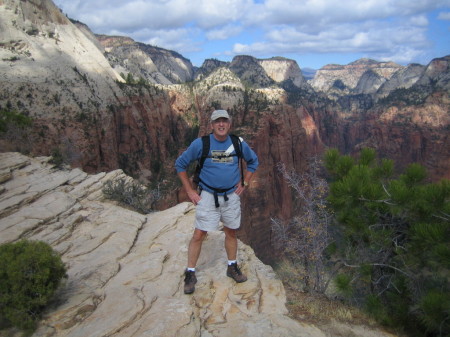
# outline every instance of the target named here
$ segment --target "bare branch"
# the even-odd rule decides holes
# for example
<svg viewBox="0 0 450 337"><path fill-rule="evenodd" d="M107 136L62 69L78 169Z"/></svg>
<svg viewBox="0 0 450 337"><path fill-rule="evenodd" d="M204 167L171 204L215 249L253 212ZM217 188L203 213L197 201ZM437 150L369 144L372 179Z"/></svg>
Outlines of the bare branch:
<svg viewBox="0 0 450 337"><path fill-rule="evenodd" d="M296 173L293 169L289 170L282 162L277 164L278 170L282 175L287 184L295 191L295 195L300 201L297 215L287 223L285 223L277 219L272 219L272 227L276 243L283 251L287 255L289 255L300 261L307 274L307 278L311 283L309 288L319 292L324 292L330 281L326 276L324 251L329 246L331 239L329 228L333 214L329 207L326 199L328 192L328 183L318 175L320 163L315 157L310 163L309 171L301 174Z"/></svg>
<svg viewBox="0 0 450 337"><path fill-rule="evenodd" d="M370 263L367 265L376 266L380 266L390 268L395 270L409 277L411 277L411 275L404 271L400 269L390 265L378 263ZM346 267L355 268L359 268L362 266L360 265L350 265L344 262L344 264Z"/></svg>
<svg viewBox="0 0 450 337"><path fill-rule="evenodd" d="M385 192L389 197L390 199L391 197L391 195L388 191L385 185L384 184L383 182L382 185L382 186Z"/></svg>
<svg viewBox="0 0 450 337"><path fill-rule="evenodd" d="M440 212L445 215L443 216L441 216L434 214L432 216L440 219L446 221L450 221L450 215L446 214L443 212Z"/></svg>

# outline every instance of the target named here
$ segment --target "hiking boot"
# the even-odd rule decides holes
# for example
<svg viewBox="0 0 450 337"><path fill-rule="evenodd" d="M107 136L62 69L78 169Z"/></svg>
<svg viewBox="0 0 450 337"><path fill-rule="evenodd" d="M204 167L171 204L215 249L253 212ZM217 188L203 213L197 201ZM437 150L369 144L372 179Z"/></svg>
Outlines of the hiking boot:
<svg viewBox="0 0 450 337"><path fill-rule="evenodd" d="M184 287L184 293L187 294L192 294L195 290L195 284L197 283L197 279L195 275L195 271L190 271L186 270L185 272Z"/></svg>
<svg viewBox="0 0 450 337"><path fill-rule="evenodd" d="M227 272L227 276L232 278L238 283L246 282L247 278L241 271L237 264L238 263L234 263L230 265L228 265Z"/></svg>

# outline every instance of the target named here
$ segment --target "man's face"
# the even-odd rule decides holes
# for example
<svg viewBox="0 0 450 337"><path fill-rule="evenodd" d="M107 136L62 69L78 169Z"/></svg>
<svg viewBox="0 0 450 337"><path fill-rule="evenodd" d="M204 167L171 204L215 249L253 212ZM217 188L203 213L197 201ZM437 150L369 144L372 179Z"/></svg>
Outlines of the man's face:
<svg viewBox="0 0 450 337"><path fill-rule="evenodd" d="M229 119L225 118L219 118L211 122L213 133L219 140L226 138L228 135L229 131L231 127L231 122Z"/></svg>

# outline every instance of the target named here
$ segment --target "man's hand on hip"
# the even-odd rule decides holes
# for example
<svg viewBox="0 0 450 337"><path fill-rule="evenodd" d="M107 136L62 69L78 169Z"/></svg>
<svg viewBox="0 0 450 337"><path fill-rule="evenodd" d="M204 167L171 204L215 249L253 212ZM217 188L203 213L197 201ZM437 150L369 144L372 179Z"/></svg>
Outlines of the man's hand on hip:
<svg viewBox="0 0 450 337"><path fill-rule="evenodd" d="M237 189L235 191L236 194L240 196L244 191L246 187L244 185L243 187L241 183L240 182L237 186Z"/></svg>
<svg viewBox="0 0 450 337"><path fill-rule="evenodd" d="M190 190L187 194L189 198L194 205L197 205L198 203L201 199L200 195L194 190Z"/></svg>

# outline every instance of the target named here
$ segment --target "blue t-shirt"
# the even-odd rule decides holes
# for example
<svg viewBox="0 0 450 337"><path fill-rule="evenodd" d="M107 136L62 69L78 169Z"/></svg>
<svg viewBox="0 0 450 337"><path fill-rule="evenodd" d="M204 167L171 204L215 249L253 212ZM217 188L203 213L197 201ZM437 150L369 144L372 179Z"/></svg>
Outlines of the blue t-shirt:
<svg viewBox="0 0 450 337"><path fill-rule="evenodd" d="M219 189L229 189L227 193L234 191L241 178L237 156L231 156L223 158L206 158L202 169L200 175L201 182L200 183L201 188L209 192L214 192L204 184ZM197 138L190 145L176 160L175 165L177 172L181 172L186 171L190 163L201 158L203 146L201 138ZM226 140L222 142L217 140L212 133L210 136L210 149L209 156L224 154L232 144L231 138L228 136ZM258 168L258 158L256 154L245 141L242 141L242 148L243 158L246 162L248 171L253 172ZM231 154L236 153L234 149Z"/></svg>

